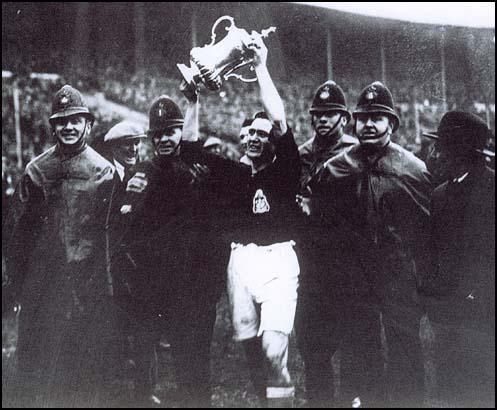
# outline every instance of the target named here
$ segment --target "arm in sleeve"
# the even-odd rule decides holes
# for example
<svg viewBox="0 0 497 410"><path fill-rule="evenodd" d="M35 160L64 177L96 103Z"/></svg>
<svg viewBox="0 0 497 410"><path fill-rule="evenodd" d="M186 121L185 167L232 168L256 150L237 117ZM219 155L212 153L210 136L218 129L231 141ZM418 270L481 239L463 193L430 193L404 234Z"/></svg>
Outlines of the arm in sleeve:
<svg viewBox="0 0 497 410"><path fill-rule="evenodd" d="M277 139L275 141L275 152L276 158L275 163L275 167L279 173L286 176L291 184L292 188L298 190L298 186L300 182L301 165L301 161L297 145L291 128L287 127L286 133ZM273 139L273 133L272 134Z"/></svg>
<svg viewBox="0 0 497 410"><path fill-rule="evenodd" d="M29 174L25 173L17 186L9 212L2 230L2 251L5 256L7 279L7 284L15 299L19 296L22 286L29 259L46 216L44 209L45 200L42 189L35 184Z"/></svg>

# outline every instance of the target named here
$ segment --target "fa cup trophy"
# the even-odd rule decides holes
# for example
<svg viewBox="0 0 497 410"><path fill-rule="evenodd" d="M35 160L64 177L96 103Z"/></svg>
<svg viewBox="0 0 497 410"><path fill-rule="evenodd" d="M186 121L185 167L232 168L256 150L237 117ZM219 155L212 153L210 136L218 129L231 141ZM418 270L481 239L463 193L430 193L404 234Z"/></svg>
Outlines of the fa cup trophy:
<svg viewBox="0 0 497 410"><path fill-rule="evenodd" d="M209 90L217 91L221 86L223 81L231 77L237 78L244 82L252 82L258 80L254 78L247 79L233 72L234 71L253 62L253 57L252 52L243 45L249 41L250 36L246 30L239 28L235 26L234 19L230 16L221 16L214 24L212 28L211 43L202 47L196 47L191 50L190 55L190 68L183 64L176 64L186 82L188 87L195 87L202 82ZM225 29L229 32L224 39L214 44L216 37L215 31L219 23L225 20L230 21L231 25ZM276 27L271 27L256 34L265 39L270 33L275 31Z"/></svg>

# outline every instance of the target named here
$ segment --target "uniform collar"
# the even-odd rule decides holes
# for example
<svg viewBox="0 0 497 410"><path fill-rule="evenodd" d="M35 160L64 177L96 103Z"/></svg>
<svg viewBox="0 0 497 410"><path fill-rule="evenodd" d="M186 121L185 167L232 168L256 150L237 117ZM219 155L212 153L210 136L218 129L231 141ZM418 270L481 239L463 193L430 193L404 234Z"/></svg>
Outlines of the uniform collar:
<svg viewBox="0 0 497 410"><path fill-rule="evenodd" d="M123 165L114 158L113 160L115 167L116 171L118 174L121 181L123 181L125 176L125 169Z"/></svg>
<svg viewBox="0 0 497 410"><path fill-rule="evenodd" d="M61 156L66 158L67 159L75 156L80 153L86 149L87 145L86 141L84 137L83 137L76 143L71 145L69 144L63 144L59 141L57 142L56 151L61 154Z"/></svg>

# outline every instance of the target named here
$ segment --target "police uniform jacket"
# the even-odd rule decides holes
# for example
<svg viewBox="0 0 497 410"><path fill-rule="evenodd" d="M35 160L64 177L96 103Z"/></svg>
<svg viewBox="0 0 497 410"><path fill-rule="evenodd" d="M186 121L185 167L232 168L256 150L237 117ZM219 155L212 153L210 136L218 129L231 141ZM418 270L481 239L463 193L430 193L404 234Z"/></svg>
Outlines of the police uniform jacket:
<svg viewBox="0 0 497 410"><path fill-rule="evenodd" d="M374 281L376 294L386 300L417 300L416 291L419 270L426 269L429 215L429 200L431 192L430 177L423 162L397 144L390 142L372 160L366 156L361 145L353 146L325 163L324 167L310 183L311 187L329 206L320 207L324 218L333 217L337 211L342 217L351 222L357 232L370 243L370 267L375 276Z"/></svg>
<svg viewBox="0 0 497 410"><path fill-rule="evenodd" d="M20 371L32 375L43 392L41 385L62 383L75 377L83 377L79 381L90 382L105 374L105 368L110 368L109 363L100 356L110 333L114 330L108 300L108 283L105 270L104 245L104 233L105 201L109 194L113 175L113 166L89 146L83 145L74 151L68 152L56 145L33 160L28 164L16 191L10 213L3 232L6 245L6 261L10 284L14 289L22 306L19 325L18 344L18 360ZM110 350L105 357L110 358Z"/></svg>
<svg viewBox="0 0 497 410"><path fill-rule="evenodd" d="M227 263L229 245L220 240L219 232L224 232L227 214L231 212L230 202L250 175L249 168L203 151L200 144L182 143L180 155L155 159L135 165L131 173L140 172L144 173L148 182L144 192L139 194L128 192L123 202L133 209L129 215L129 230L125 237L128 260L137 268L128 280L133 299L138 302L142 301L146 311L138 312L147 315L160 311L165 315L179 303L183 303L186 299L197 300L220 292L220 281L224 280L224 269ZM208 169L204 175L195 174L193 164L204 164Z"/></svg>
<svg viewBox="0 0 497 410"><path fill-rule="evenodd" d="M301 188L301 192L305 193L305 188L310 180L321 168L325 162L351 146L360 143L355 137L345 134L337 141L337 143L331 146L320 146L316 137L314 137L307 141L299 147L299 151L302 168L300 182Z"/></svg>

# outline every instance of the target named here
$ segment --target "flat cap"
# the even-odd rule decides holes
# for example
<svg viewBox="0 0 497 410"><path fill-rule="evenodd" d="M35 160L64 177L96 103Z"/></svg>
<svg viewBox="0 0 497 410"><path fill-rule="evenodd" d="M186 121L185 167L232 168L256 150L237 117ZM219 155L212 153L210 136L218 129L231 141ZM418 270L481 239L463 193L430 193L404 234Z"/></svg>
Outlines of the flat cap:
<svg viewBox="0 0 497 410"><path fill-rule="evenodd" d="M136 122L128 121L122 121L111 128L104 137L104 142L112 142L127 139L146 138L145 127Z"/></svg>

